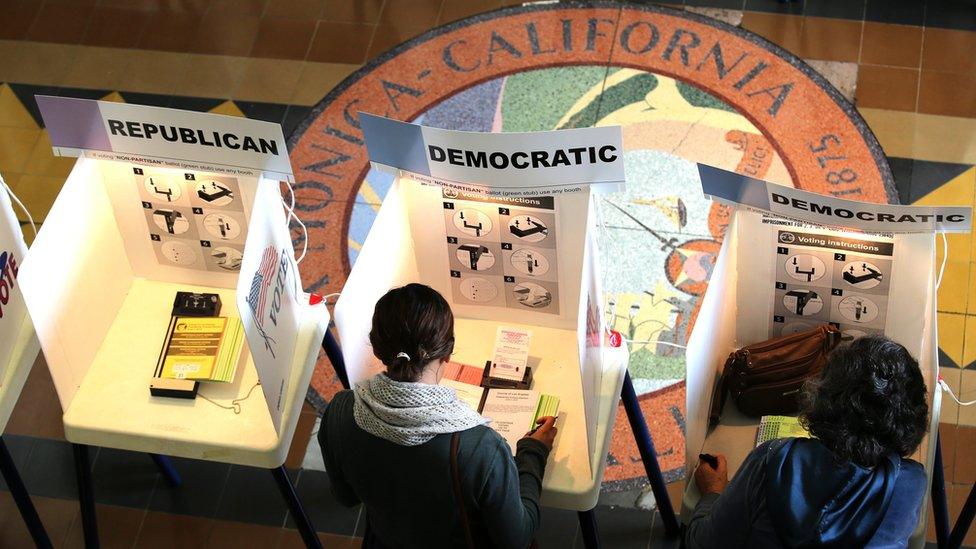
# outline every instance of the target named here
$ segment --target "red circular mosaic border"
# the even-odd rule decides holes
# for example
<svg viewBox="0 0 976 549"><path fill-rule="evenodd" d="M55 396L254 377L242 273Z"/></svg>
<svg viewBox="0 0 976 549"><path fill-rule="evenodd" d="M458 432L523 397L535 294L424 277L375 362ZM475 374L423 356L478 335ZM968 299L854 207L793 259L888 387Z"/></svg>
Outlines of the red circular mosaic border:
<svg viewBox="0 0 976 549"><path fill-rule="evenodd" d="M635 68L685 81L721 99L748 119L779 154L797 188L858 200L878 202L895 201L893 178L880 145L856 110L826 80L796 56L752 33L697 14L661 7L598 2L582 4L549 4L501 9L440 27L407 42L366 64L329 93L295 132L289 142L296 179L297 212L308 228L311 249L301 268L307 289L321 293L339 292L350 269L346 243L352 205L370 166L356 112L363 111L409 121L450 97L477 84L514 73L555 66L600 65ZM681 437L679 422L672 417L681 410L684 392L681 384L641 397L642 408L656 437L668 440ZM617 459L607 471L607 479L624 487L638 481L643 471L635 448L617 446L630 437L615 434L611 454ZM317 370L308 397L317 406L338 387L327 361ZM671 479L681 475L684 453L660 447L661 467ZM711 208L710 232L720 240L727 220L724 208ZM621 413L613 431L627 429Z"/></svg>

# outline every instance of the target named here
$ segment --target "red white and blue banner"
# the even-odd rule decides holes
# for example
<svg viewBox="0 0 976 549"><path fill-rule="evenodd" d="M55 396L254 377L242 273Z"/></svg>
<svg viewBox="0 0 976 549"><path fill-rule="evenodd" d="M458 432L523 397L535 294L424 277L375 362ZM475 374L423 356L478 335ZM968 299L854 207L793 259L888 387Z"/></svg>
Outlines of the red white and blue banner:
<svg viewBox="0 0 976 549"><path fill-rule="evenodd" d="M16 341L20 335L27 312L18 278L19 266L28 252L19 223L13 210L11 200L0 176L0 384L4 378L3 374L11 361Z"/></svg>
<svg viewBox="0 0 976 549"><path fill-rule="evenodd" d="M281 202L277 185L262 184L257 187L256 203L274 204L274 207L254 208L249 228L249 235L237 287L237 304L252 356L275 428L280 428L285 392L289 383L299 326L300 298L302 293L298 270L283 208L276 206Z"/></svg>

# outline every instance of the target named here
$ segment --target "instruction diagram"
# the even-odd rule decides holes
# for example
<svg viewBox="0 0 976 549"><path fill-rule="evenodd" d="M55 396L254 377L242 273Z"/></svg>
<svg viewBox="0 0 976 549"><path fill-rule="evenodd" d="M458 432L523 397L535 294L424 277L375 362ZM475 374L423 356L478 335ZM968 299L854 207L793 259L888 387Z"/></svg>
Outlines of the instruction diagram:
<svg viewBox="0 0 976 549"><path fill-rule="evenodd" d="M236 272L240 270L246 236L247 223L238 180L234 177L167 170L156 170L134 166L132 170L139 191L150 239L158 264L215 272Z"/></svg>
<svg viewBox="0 0 976 549"><path fill-rule="evenodd" d="M159 229L164 231L168 234L173 235L179 235L184 233L189 230L190 224L188 219L184 217L183 213L177 210L167 209L155 209L153 212L153 220Z"/></svg>
<svg viewBox="0 0 976 549"><path fill-rule="evenodd" d="M196 184L196 195L198 199L214 207L220 207L227 206L233 203L235 199L235 194L228 184L212 179L205 179Z"/></svg>
<svg viewBox="0 0 976 549"><path fill-rule="evenodd" d="M469 301L477 303L487 303L495 300L498 295L499 289L490 281L484 278L478 277L470 277L461 281L459 285L461 294Z"/></svg>
<svg viewBox="0 0 976 549"><path fill-rule="evenodd" d="M527 207L523 201L496 198L461 196L455 190L445 188L442 194L447 247L454 302L559 314L556 219L554 201L549 197L534 199L532 203L540 207Z"/></svg>
<svg viewBox="0 0 976 549"><path fill-rule="evenodd" d="M457 211L454 217L454 226L463 234L476 237L484 237L490 234L493 228L493 224L489 215L477 209L469 208L465 208Z"/></svg>
<svg viewBox="0 0 976 549"><path fill-rule="evenodd" d="M849 237L830 232L811 232L792 230L778 230L775 254L776 276L770 326L770 337L790 334L810 329L824 323L836 324L844 333L857 337L873 333L884 334L894 249L891 240L871 240Z"/></svg>
<svg viewBox="0 0 976 549"><path fill-rule="evenodd" d="M462 263L466 262L472 271L485 271L491 268L495 262L495 256L488 247L481 245L464 244L459 246L457 250L457 257Z"/></svg>
<svg viewBox="0 0 976 549"><path fill-rule="evenodd" d="M823 260L816 256L809 254L803 253L791 256L787 260L786 269L787 273L791 278L805 282L811 282L821 279L826 273L826 266Z"/></svg>
<svg viewBox="0 0 976 549"><path fill-rule="evenodd" d="M530 282L523 282L516 285L513 292L517 301L524 306L532 308L541 308L548 307L552 301L552 293L544 287L538 284Z"/></svg>
<svg viewBox="0 0 976 549"><path fill-rule="evenodd" d="M862 289L870 289L880 284L884 277L880 268L873 264L867 261L852 261L844 266L842 275L844 281L855 287Z"/></svg>
<svg viewBox="0 0 976 549"><path fill-rule="evenodd" d="M512 218L509 222L508 227L511 235L523 242L538 242L545 239L549 233L549 227L542 221L536 217L529 215L520 215Z"/></svg>
<svg viewBox="0 0 976 549"><path fill-rule="evenodd" d="M163 203L172 203L178 201L182 195L181 187L177 184L171 183L168 177L160 175L148 176L144 178L144 186L146 191L150 196L153 201Z"/></svg>
<svg viewBox="0 0 976 549"><path fill-rule="evenodd" d="M512 266L521 273L532 276L543 276L549 272L549 262L545 255L539 251L528 248L520 248L513 252L510 259Z"/></svg>

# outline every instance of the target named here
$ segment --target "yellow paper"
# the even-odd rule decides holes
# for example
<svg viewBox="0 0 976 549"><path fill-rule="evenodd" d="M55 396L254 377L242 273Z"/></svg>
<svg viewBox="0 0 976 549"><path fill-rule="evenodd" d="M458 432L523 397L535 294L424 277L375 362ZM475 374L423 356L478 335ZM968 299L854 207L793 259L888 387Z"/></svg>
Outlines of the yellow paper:
<svg viewBox="0 0 976 549"><path fill-rule="evenodd" d="M238 317L233 317L228 319L224 334L224 339L221 345L220 352L217 358L213 374L207 378L211 381L222 382L232 382L236 374L237 367L241 361L242 350L245 339L243 325Z"/></svg>
<svg viewBox="0 0 976 549"><path fill-rule="evenodd" d="M178 379L210 379L213 374L215 365L221 346L227 321L226 317L178 317L166 352L163 366L162 377Z"/></svg>
<svg viewBox="0 0 976 549"><path fill-rule="evenodd" d="M788 416L762 416L760 424L757 431L756 442L756 446L768 441L780 438L805 437L811 437L810 433L800 424L798 417Z"/></svg>

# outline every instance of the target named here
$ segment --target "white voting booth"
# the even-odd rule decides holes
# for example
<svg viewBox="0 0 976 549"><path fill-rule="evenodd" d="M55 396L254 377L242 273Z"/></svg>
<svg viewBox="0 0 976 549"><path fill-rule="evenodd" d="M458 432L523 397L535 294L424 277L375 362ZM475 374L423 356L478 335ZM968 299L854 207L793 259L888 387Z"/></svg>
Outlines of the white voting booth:
<svg viewBox="0 0 976 549"><path fill-rule="evenodd" d="M20 268L27 253L27 247L5 186L0 177L0 434L4 430L40 349L21 291L22 272Z"/></svg>
<svg viewBox="0 0 976 549"><path fill-rule="evenodd" d="M455 353L451 360L481 368L491 359L497 327L504 326L532 331L528 366L534 370L532 389L560 397L559 435L544 481L543 504L585 511L596 505L613 421L627 360L626 350L604 348L602 302L598 273L591 186L615 188L624 182L620 128L608 128L517 134L490 134L450 131L409 124L360 113L360 118L373 165L396 176L335 307L335 317L351 385L385 369L373 355L368 339L375 302L389 289L413 282L428 284L449 300L455 315Z"/></svg>
<svg viewBox="0 0 976 549"><path fill-rule="evenodd" d="M755 444L759 418L745 417L728 398L718 426L709 427L709 411L714 388L728 355L740 347L832 322L848 335L883 334L902 344L917 358L928 389L931 414L929 434L913 458L924 464L931 480L940 405L936 303L936 231L970 231L971 209L952 207L933 208L860 203L779 186L699 164L704 193L735 208L687 349L686 469L690 478L683 501L682 518L687 521L700 497L690 477L701 453L726 454L731 477ZM924 545L924 514L913 539L913 545Z"/></svg>
<svg viewBox="0 0 976 549"><path fill-rule="evenodd" d="M23 297L20 283L22 279L20 266L28 252L21 228L14 212L8 188L0 176L0 434L2 436L40 349ZM50 546L50 541L39 518L5 443L0 437L0 471L27 527L36 545L41 546Z"/></svg>
<svg viewBox="0 0 976 549"><path fill-rule="evenodd" d="M80 156L20 269L22 288L64 412L65 435L70 442L272 468L284 463L329 316L324 306L310 306L301 285L277 180L294 181L279 125L204 113L65 98L37 97L56 154ZM176 291L218 293L223 304L219 315L242 318L247 338L234 381L230 383L203 383L195 400L151 396L149 386L167 334Z"/></svg>

